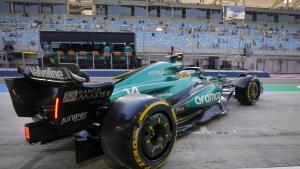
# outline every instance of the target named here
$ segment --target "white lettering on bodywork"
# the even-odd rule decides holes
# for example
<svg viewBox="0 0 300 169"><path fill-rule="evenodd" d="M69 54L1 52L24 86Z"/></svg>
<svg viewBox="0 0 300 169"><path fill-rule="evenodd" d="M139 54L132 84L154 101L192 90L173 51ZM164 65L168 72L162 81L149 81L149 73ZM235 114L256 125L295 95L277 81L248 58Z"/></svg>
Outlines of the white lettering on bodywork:
<svg viewBox="0 0 300 169"><path fill-rule="evenodd" d="M50 68L45 69L41 69L38 67L34 68L36 67L29 67L29 69L31 73L34 77L42 78L55 79L59 80L63 80L65 79L62 71L58 70L53 70Z"/></svg>
<svg viewBox="0 0 300 169"><path fill-rule="evenodd" d="M64 117L63 116L62 121L60 125L64 125L66 123L73 122L77 122L83 120L85 120L87 116L87 113L89 112L81 112L83 113L79 113L72 115L68 115L70 116Z"/></svg>
<svg viewBox="0 0 300 169"><path fill-rule="evenodd" d="M218 101L221 97L221 92L216 92L218 93L212 93L200 96L195 97L195 103L199 105L206 103L212 102L214 101Z"/></svg>
<svg viewBox="0 0 300 169"><path fill-rule="evenodd" d="M110 96L111 95L111 91L106 91L108 90L102 91L102 89L100 88L95 88L91 89L84 89L78 90L66 91L63 98L63 103L78 101L81 101L93 99L105 98Z"/></svg>
<svg viewBox="0 0 300 169"><path fill-rule="evenodd" d="M149 70L148 75L153 76L157 76L168 75L174 73L170 70L152 70L154 71L150 71Z"/></svg>
<svg viewBox="0 0 300 169"><path fill-rule="evenodd" d="M140 92L138 88L139 87L133 87L129 89L123 89L125 90L127 94L140 94Z"/></svg>

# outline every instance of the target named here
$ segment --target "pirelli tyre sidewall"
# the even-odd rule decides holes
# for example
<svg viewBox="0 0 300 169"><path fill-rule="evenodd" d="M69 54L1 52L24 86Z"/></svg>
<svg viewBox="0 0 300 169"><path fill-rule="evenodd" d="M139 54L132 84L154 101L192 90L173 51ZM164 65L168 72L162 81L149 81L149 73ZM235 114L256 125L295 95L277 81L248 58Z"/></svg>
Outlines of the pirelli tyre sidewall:
<svg viewBox="0 0 300 169"><path fill-rule="evenodd" d="M159 168L164 164L172 149L176 139L176 115L174 111L168 103L160 99L151 96L143 95L127 95L115 101L103 121L102 126L101 139L102 137L102 147L105 155L106 155L120 166L125 168L138 169ZM147 140L149 132L147 131L150 123L155 127L151 128L156 131L152 133L162 133L166 135L166 139L154 139L157 137L154 135L152 140ZM147 151L155 146L151 147L153 141L153 145L158 144L160 149L155 149L151 152ZM158 122L168 127L160 132L159 126ZM149 143L149 146L144 144ZM162 142L157 143L158 140ZM153 152L155 155L151 156Z"/></svg>
<svg viewBox="0 0 300 169"><path fill-rule="evenodd" d="M240 78L240 79L237 84L235 90L235 96L236 98L241 104L246 105L254 105L259 98L261 93L261 84L259 80L256 77L249 75L248 76Z"/></svg>

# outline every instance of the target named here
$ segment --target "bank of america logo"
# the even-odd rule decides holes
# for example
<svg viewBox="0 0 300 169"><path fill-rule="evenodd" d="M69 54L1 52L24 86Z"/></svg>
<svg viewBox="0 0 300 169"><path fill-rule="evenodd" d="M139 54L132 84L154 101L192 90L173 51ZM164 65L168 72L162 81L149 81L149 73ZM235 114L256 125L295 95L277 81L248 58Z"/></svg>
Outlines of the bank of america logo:
<svg viewBox="0 0 300 169"><path fill-rule="evenodd" d="M77 100L78 90L73 90L75 91L68 91L64 93L63 103L76 101Z"/></svg>

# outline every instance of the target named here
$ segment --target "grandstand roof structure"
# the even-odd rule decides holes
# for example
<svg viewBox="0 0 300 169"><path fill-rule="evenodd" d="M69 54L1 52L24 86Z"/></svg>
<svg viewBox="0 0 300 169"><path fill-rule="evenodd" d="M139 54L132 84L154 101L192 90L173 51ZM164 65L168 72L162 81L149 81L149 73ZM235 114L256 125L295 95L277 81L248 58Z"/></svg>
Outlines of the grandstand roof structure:
<svg viewBox="0 0 300 169"><path fill-rule="evenodd" d="M168 2L174 3L191 4L212 5L219 5L228 6L232 5L243 6L253 8L258 8L279 9L284 9L286 8L291 9L295 9L299 10L300 8L300 0L124 0L127 1L131 1L144 2L142 1L151 2L156 2L158 3L163 2L161 3ZM95 2L99 2L99 0L66 0L70 3L78 3L87 4ZM112 2L115 1L121 2L123 1L113 0L103 0Z"/></svg>
<svg viewBox="0 0 300 169"><path fill-rule="evenodd" d="M162 0L160 1L170 2L189 3L195 3L213 5L236 5L249 7L266 8L276 8L287 7L300 8L300 0ZM74 2L91 3L94 1L92 0L67 0L70 2ZM158 1L156 0L143 0L146 1ZM135 1L142 1L140 0L132 0Z"/></svg>
<svg viewBox="0 0 300 169"><path fill-rule="evenodd" d="M248 7L263 8L275 9L284 7L285 8L291 8L300 9L300 0L125 0L128 1L140 1L168 2L182 3L197 4L216 5L235 5ZM94 2L100 0L67 0L68 2L72 3L76 3L90 4ZM58 0L38 0L41 1L54 1L56 2ZM120 2L122 1L116 0L108 0L111 1L116 1Z"/></svg>
<svg viewBox="0 0 300 169"><path fill-rule="evenodd" d="M177 3L182 4L187 4L194 5L192 4L205 5L212 5L220 6L218 5L227 6L235 5L238 6L243 6L251 8L256 8L275 9L279 9L300 10L300 0L121 0L67 0L4 0L7 2L26 2L30 3L33 2L54 3L63 3L87 5L96 4L101 4L105 3L112 4L116 3L121 4L129 4L133 2L137 4L144 4L149 3L153 5L153 3L158 5L161 4L173 4L173 5Z"/></svg>
<svg viewBox="0 0 300 169"><path fill-rule="evenodd" d="M222 5L236 5L248 7L267 8L278 8L285 7L300 8L300 0L166 0L164 1L169 1L185 3L196 3L203 4Z"/></svg>
<svg viewBox="0 0 300 169"><path fill-rule="evenodd" d="M300 0L163 0L161 1L170 2L189 3L201 4L214 5L235 5L248 7L263 8L269 8L271 9L285 7L300 8ZM79 0L68 0L71 1L81 1ZM157 1L155 0L149 0L151 1ZM84 0L82 1L86 1L88 0ZM147 1L149 1L148 0L144 0Z"/></svg>

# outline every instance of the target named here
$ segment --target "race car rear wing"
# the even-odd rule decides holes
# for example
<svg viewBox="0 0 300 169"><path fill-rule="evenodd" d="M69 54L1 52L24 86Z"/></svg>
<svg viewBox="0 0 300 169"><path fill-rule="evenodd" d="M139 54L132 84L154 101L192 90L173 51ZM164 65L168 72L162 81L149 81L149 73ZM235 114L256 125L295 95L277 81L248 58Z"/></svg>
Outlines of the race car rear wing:
<svg viewBox="0 0 300 169"><path fill-rule="evenodd" d="M38 80L34 78L23 77L24 78L5 79L12 101L15 111L19 117L39 117L38 122L29 123L25 125L25 135L27 132L26 139L31 143L40 142L45 143L52 141L60 137L72 134L85 128L97 120L96 115L97 110L103 105L109 103L109 97L111 96L114 86L113 82L97 83L59 83L52 81ZM31 73L26 72L31 77ZM43 75L33 75L36 77Z"/></svg>
<svg viewBox="0 0 300 169"><path fill-rule="evenodd" d="M18 70L18 73L22 74L26 77L38 80L43 80L57 82L70 82L74 81L81 82L85 82L88 80L75 74L66 67L41 67L43 68L36 66L27 66L25 67L18 67L17 72Z"/></svg>

